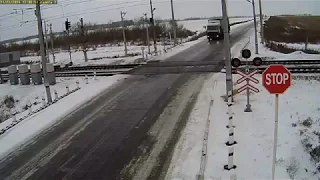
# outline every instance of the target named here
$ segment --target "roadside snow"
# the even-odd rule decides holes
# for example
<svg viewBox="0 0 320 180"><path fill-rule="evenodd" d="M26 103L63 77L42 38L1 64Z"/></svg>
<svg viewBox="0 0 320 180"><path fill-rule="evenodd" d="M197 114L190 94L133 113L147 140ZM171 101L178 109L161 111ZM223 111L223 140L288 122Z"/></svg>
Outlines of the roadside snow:
<svg viewBox="0 0 320 180"><path fill-rule="evenodd" d="M257 94L250 94L250 100L253 112L248 114L244 112L246 104L246 93L236 94L233 107L235 130L235 139L238 144L234 145L235 149L234 156L234 162L237 167L235 170L225 171L223 167L228 164L228 148L225 144L228 140L228 130L226 126L228 122L227 106L221 96L225 95L225 73L216 73L209 79L205 83L193 110L191 113L189 121L177 144L165 179L197 179L198 175L202 175L203 179L230 179L230 175L236 174L238 179L271 179L272 164L274 122L274 106L275 96L269 94L262 85L262 79L261 75L254 75L261 82L256 87L261 91ZM320 127L320 122L319 117L320 113L318 93L320 86L319 80L309 80L294 78L292 85L285 94L280 96L279 128L276 171L276 179L319 179L320 175L317 167L320 161L320 149L319 145ZM307 55L300 52L296 52L286 55L270 51L259 44L259 56L270 59L277 59L281 60L290 59L320 59L318 55ZM233 57L239 57L241 50L245 47L252 51L252 57L255 57L254 50L254 39L253 28L237 43L231 49ZM209 134L207 146L204 141L205 128L209 121ZM241 77L233 74L234 82ZM311 124L310 127L304 124L310 120ZM201 150L206 147L207 153ZM302 73L299 77L306 77ZM210 107L210 100L214 103ZM204 174L200 172L204 167ZM201 158L204 162L201 167ZM206 116L210 113L209 120ZM236 84L235 89L240 88Z"/></svg>
<svg viewBox="0 0 320 180"><path fill-rule="evenodd" d="M128 46L128 54L134 54L134 56L126 57L124 57L125 53L124 52L124 46L109 46L105 47L99 47L94 50L92 48L87 52L89 61L87 62L84 61L84 56L82 51L74 51L73 49L72 53L71 58L74 65L78 65L99 64L114 64L133 63L135 59L141 57L142 52L141 47L144 47L146 49L148 48L144 46ZM55 54L56 60L56 64L66 64L70 62L69 53L68 51L62 51ZM27 61L39 61L41 60L41 56L29 56L25 57L22 57L21 60L22 62ZM53 59L51 52L49 52L50 56L50 63L51 61L52 63Z"/></svg>
<svg viewBox="0 0 320 180"><path fill-rule="evenodd" d="M248 114L244 112L246 104L246 97L245 93L235 95L235 102L233 107L235 130L235 140L239 144L235 145L234 162L237 166L236 170L226 171L222 167L228 163L228 149L225 144L228 140L228 130L226 126L228 122L227 105L221 97L225 94L225 74L221 73L217 73L207 80L202 90L194 109L191 114L189 121L176 147L167 175L165 179L195 179L199 172L202 153L203 138L207 121L208 107L210 108L210 123L205 168L204 179L229 179L232 173L236 173L239 179L271 179L273 135L274 127L274 96L268 93L261 84L255 86L259 88L260 93L251 95L250 100L253 112ZM299 80L293 80L292 85L286 93L280 96L280 109L276 175L276 179L290 179L287 171L288 167L296 167L298 170L294 179L315 179L320 178L320 174L317 172L316 165L310 162L310 154L304 151L304 147L301 142L307 138L314 148L318 145L318 136L314 132L320 134L319 125L319 117L320 113L318 103L320 99L318 97L319 82L314 80L309 81ZM313 120L313 126L309 128L299 124L309 117ZM255 76L261 82L261 75ZM292 123L296 123L298 127L292 127ZM308 132L300 136L300 131ZM235 81L240 77L234 76ZM213 105L209 106L212 99Z"/></svg>
<svg viewBox="0 0 320 180"><path fill-rule="evenodd" d="M289 47L302 50L303 49L305 49L305 44L303 43L287 43L279 42L275 42L273 43L285 45ZM308 49L313 50L320 51L320 44L308 44L307 47Z"/></svg>
<svg viewBox="0 0 320 180"><path fill-rule="evenodd" d="M127 77L127 75L116 75L109 77L101 77L95 81L91 80L90 79L89 84L85 84L84 80L80 81L80 85L81 89L76 92L71 94L65 98L64 98L40 112L35 114L17 125L0 136L0 158L4 156L12 151L16 148L22 143L27 141L39 133L44 129L49 127L84 104L95 97L99 94L104 91L111 86ZM63 90L64 84L65 82L61 82L56 85ZM34 94L40 93L41 91L44 92L44 88L39 86L36 87L40 88ZM70 79L66 83L70 83L74 85L75 81ZM31 93L28 97L32 97Z"/></svg>
<svg viewBox="0 0 320 180"><path fill-rule="evenodd" d="M23 109L29 102L33 104L41 104L42 100L42 96L46 98L45 88L44 85L11 85L8 83L4 83L6 84L0 84L1 91L0 92L0 99L3 100L5 96L13 96L13 98L17 101L19 101L15 103L15 108L14 108L17 112L21 112L25 110ZM68 85L70 90L75 89L76 87L76 79L80 82L83 78L57 78L56 83L55 85L51 86L50 86L53 99L54 99L54 90L56 90L59 96L66 93L66 85ZM0 125L0 130L1 128L1 123Z"/></svg>
<svg viewBox="0 0 320 180"><path fill-rule="evenodd" d="M224 88L225 84L225 74L217 74L215 78L219 79L217 90L213 98L215 102L211 111L211 123L209 136L207 168L205 174L205 179L223 179L230 178L230 173L236 173L239 179L271 179L274 121L274 95L270 95L261 84L255 86L260 89L260 93L250 95L253 113L245 113L246 97L245 92L235 96L235 102L233 107L235 127L235 139L238 143L235 147L234 163L238 167L230 172L223 170L223 166L227 164L228 149L225 144L228 139L228 130L226 126L228 122L227 107L221 96L225 94ZM299 135L298 127L292 127L292 123L298 123L299 120L304 120L310 117L317 121L320 113L317 105L319 100L316 90L320 88L320 84L316 81L308 81L294 80L292 86L285 94L280 96L280 109L278 142L276 176L277 179L290 179L287 170L288 166L293 165L292 160L297 161L296 166L299 169L294 179L316 179L320 177L320 174L312 175L317 171L315 165L311 164L310 160L310 155L304 151L301 141L304 137ZM261 74L256 76L261 82ZM240 77L236 76L233 78L237 79Z"/></svg>

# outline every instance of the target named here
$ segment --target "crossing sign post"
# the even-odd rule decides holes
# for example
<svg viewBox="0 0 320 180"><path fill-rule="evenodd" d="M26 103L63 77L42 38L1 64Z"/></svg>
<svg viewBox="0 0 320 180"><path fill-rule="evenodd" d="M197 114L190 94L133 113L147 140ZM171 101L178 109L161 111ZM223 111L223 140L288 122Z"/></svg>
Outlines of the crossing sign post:
<svg viewBox="0 0 320 180"><path fill-rule="evenodd" d="M258 71L257 69L250 72L249 64L248 60L251 56L251 51L248 49L243 49L241 52L242 57L246 59L246 63L245 72L239 71L241 70L236 70L237 73L242 76L237 82L237 84L241 84L242 82L246 81L246 84L240 88L238 89L238 93L242 92L242 91L246 90L247 94L247 102L246 109L243 111L246 112L252 112L250 102L250 91L257 93L259 92L259 89L256 88L250 84L250 80L251 81L257 84L260 82L252 76L257 73L258 73ZM241 64L241 61L237 62L237 59L233 59L234 65L236 67L235 65ZM252 61L255 62L257 61L257 58L256 58ZM259 65L259 63L255 63L253 64ZM258 60L260 60L259 57Z"/></svg>
<svg viewBox="0 0 320 180"><path fill-rule="evenodd" d="M247 92L247 103L246 107L245 112L252 112L250 102L249 95L250 91L257 93L259 92L259 89L255 87L250 84L250 81L256 84L260 83L259 82L259 80L253 77L255 74L259 72L257 69L252 71L248 71L250 70L248 69L247 68L245 72L241 72L243 71L237 69L236 72L241 76L242 76L241 78L237 80L237 84L241 84L242 82L246 81L246 84L238 89L237 92L240 93L244 91L245 89Z"/></svg>
<svg viewBox="0 0 320 180"><path fill-rule="evenodd" d="M259 83L259 80L253 77L253 74L254 76L257 72L258 74L258 70L254 70L248 73L244 73L239 70L236 70L237 73L243 77L237 80L237 84L241 84L243 82L247 80L251 81L257 84Z"/></svg>
<svg viewBox="0 0 320 180"><path fill-rule="evenodd" d="M271 94L275 94L275 120L274 141L273 154L272 175L272 179L274 180L275 174L276 153L277 149L277 140L278 128L279 108L279 94L283 94L291 85L291 73L285 66L281 65L270 65L263 73L262 80L263 78L263 85L270 93Z"/></svg>

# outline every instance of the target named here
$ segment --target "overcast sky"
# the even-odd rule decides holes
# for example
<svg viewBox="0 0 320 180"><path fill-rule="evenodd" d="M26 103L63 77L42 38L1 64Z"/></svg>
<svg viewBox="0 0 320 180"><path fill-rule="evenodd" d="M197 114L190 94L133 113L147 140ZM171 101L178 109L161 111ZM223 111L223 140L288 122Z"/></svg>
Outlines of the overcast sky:
<svg viewBox="0 0 320 180"><path fill-rule="evenodd" d="M79 18L83 17L85 22L100 23L107 23L111 21L116 21L120 20L120 11L127 11L126 18L131 19L141 16L147 12L150 16L150 11L149 0L65 0L58 0L58 5L41 5L43 18L48 20L53 26L53 31L60 31L64 29L64 22L68 17L72 24L80 20ZM17 14L7 16L8 13L15 12L14 9L32 8L36 5L6 5L0 4L0 36L1 40L37 34L36 18L32 9L25 9L23 16L20 10ZM291 14L302 14L307 13L309 14L320 15L320 0L262 0L263 13L268 15ZM177 18L218 16L221 15L221 0L174 0L175 16ZM230 16L245 15L252 15L252 5L244 0L228 0L228 12ZM156 8L155 15L156 17L167 18L171 18L170 0L153 0L154 7ZM21 25L22 20L31 22ZM258 0L255 0L257 5L258 9Z"/></svg>

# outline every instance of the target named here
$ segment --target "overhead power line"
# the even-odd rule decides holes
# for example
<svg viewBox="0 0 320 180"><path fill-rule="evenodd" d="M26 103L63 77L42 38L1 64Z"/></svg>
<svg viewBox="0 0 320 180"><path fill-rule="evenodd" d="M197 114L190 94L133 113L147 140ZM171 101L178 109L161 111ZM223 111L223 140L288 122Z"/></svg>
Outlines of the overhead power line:
<svg viewBox="0 0 320 180"><path fill-rule="evenodd" d="M136 7L137 6L148 5L148 2L143 2L136 0L138 1L125 2L103 6L96 8L91 8L86 10L97 9L99 9L101 10L98 10L86 12L77 13L73 13L62 15L53 16L45 18L47 21L54 20L60 19L66 17L70 17L82 15L86 14L90 14L94 13L101 12L108 10L116 10L124 8ZM16 28L21 26L20 24L18 25L13 25L1 28L0 29L2 31L4 31ZM123 5L131 3L135 3L136 2L140 2L139 4L136 4L128 6L122 6L114 8L101 9L102 7L103 8L110 7L118 5ZM27 27L33 25L30 23L34 23L37 21L35 20L31 21L27 21L24 23L24 27ZM166 0L162 1L156 1L154 4L169 2L171 1L169 0ZM26 24L28 25L25 25Z"/></svg>

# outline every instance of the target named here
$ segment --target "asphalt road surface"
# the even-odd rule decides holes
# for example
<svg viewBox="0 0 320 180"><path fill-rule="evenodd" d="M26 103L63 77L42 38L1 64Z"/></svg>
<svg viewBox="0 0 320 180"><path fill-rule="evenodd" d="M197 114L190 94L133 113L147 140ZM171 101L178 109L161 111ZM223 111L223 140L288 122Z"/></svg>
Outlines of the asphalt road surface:
<svg viewBox="0 0 320 180"><path fill-rule="evenodd" d="M56 125L44 131L21 148L9 154L6 158L1 160L0 167L0 180L8 179L55 180L66 179L70 180L77 179L96 180L131 179L134 175L130 176L123 170L133 158L147 153L140 152L139 148L143 142L149 148L148 152L160 141L150 138L148 134L150 129L159 119L161 115L175 97L177 102L182 101L170 107L173 112L182 112L186 98L183 94L188 92L184 88L188 88L190 98L196 99L195 95L200 89L205 76L200 73L184 73L185 69L174 70L170 73L166 73L167 68L159 67L152 70L145 70L149 68L141 68L133 72L132 76L103 93L76 111L66 117ZM213 61L214 71L219 72L223 67L223 44L210 44L205 40L180 53L165 60L169 62L190 61ZM235 42L252 27L252 23L231 35L231 43ZM147 175L141 178L157 179L164 169L160 167L157 172L157 168L151 168L152 175ZM176 114L184 123L187 119L186 110L182 114ZM164 163L167 157L162 153L158 163ZM198 83L197 87L187 87L188 83ZM173 113L169 113L165 119L170 119ZM175 139L180 134L175 133ZM187 106L192 102L186 101ZM176 121L164 122L169 124ZM173 123L170 127L176 126ZM179 91L181 96L177 96ZM171 150L167 147L166 151Z"/></svg>

